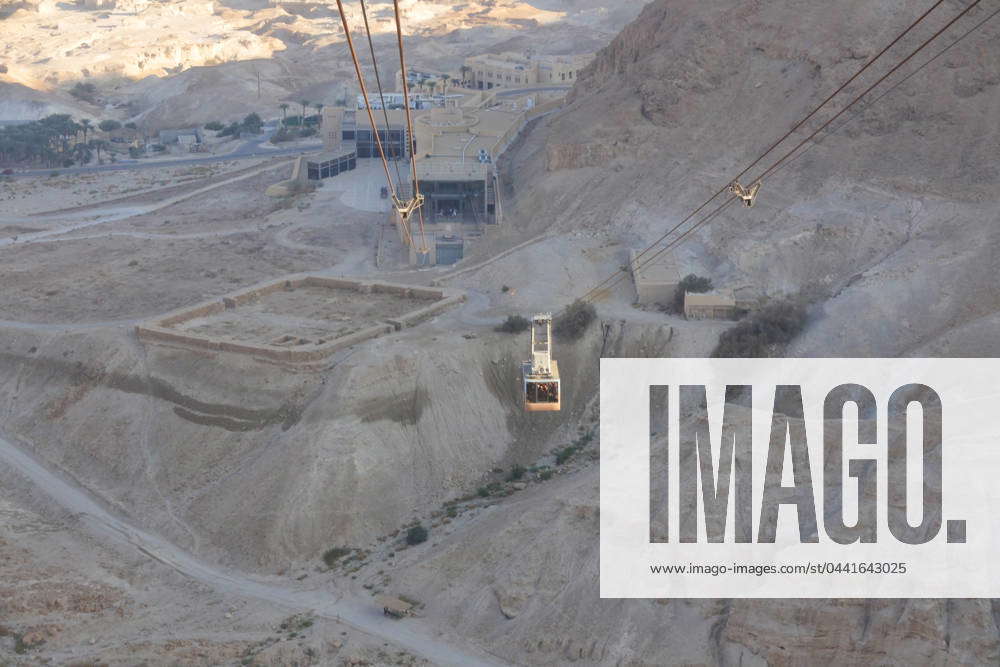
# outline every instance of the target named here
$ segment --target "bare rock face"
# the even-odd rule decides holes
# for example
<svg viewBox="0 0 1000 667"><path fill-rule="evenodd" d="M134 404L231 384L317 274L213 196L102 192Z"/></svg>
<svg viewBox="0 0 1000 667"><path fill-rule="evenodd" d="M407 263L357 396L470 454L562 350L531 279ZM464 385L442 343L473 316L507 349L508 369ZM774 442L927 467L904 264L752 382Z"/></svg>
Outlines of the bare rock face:
<svg viewBox="0 0 1000 667"><path fill-rule="evenodd" d="M731 207L689 236L677 251L688 265L714 277L716 284L752 285L771 297L804 293L817 304L811 324L793 352L808 355L896 355L920 349L989 355L1000 351L996 343L974 333L978 323L1000 311L995 292L980 279L994 271L999 173L994 158L1000 146L996 109L1000 101L1000 53L988 46L1000 38L1000 23L992 21L906 81L916 67L905 67L766 178L755 208ZM547 119L525 147L523 184L514 171L515 192L545 192L546 197L523 196L534 216L562 229L581 230L640 248L650 244L724 186L909 25L920 13L901 1L829 3L689 3L663 0L652 2L584 69L564 111ZM960 8L943 5L806 126L814 130L957 14ZM976 9L913 60L922 64L987 15ZM810 134L804 127L747 173L743 180L754 180ZM871 322L855 331L844 329L846 320ZM968 334L947 336L960 327Z"/></svg>
<svg viewBox="0 0 1000 667"><path fill-rule="evenodd" d="M998 233L996 152L1000 145L997 39L1000 23L985 28L873 105L848 116L836 130L767 182L756 207L729 211L689 239L682 252L721 284L754 284L772 295L812 293L817 306L809 327L790 355L998 354L995 330L1000 304L988 278L996 273ZM535 219L546 219L555 230L580 232L622 243L652 242L733 177L916 18L919 11L899 0L835 3L688 2L657 0L604 51L583 75L563 112L547 119L525 143L513 186ZM433 599L455 626L512 661L528 664L712 664L767 665L831 664L993 664L1000 660L1000 626L996 603L979 600L600 600L597 591L597 470L592 470L531 490L457 540L445 541L423 560L405 563L399 575L423 599ZM953 5L898 50L875 75L881 74L955 14ZM981 11L949 36L953 39L984 16ZM610 258L609 273L621 262Z"/></svg>
<svg viewBox="0 0 1000 667"><path fill-rule="evenodd" d="M549 143L546 147L546 166L549 171L554 171L564 169L574 169L604 165L617 156L614 146L596 142L586 142L588 143L564 144Z"/></svg>

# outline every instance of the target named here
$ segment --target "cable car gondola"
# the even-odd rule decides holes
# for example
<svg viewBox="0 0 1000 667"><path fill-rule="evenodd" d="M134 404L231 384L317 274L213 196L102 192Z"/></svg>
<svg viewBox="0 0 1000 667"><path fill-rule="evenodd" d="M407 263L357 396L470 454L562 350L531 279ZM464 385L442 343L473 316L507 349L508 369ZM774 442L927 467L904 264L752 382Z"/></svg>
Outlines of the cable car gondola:
<svg viewBox="0 0 1000 667"><path fill-rule="evenodd" d="M531 359L522 364L522 389L525 412L561 411L561 388L557 362L551 358L552 348L552 314L540 314L533 317L531 323Z"/></svg>

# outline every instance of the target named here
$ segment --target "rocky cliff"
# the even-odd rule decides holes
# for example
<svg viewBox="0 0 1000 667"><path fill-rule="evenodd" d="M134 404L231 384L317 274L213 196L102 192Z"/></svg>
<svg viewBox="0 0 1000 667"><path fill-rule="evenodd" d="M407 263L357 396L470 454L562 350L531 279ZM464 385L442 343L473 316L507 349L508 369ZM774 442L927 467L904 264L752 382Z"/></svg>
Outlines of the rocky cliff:
<svg viewBox="0 0 1000 667"><path fill-rule="evenodd" d="M766 184L755 208L734 207L692 238L678 253L683 264L723 285L754 285L773 295L808 293L813 303L810 324L788 354L831 356L955 355L992 356L1000 352L993 330L1000 315L1000 294L990 282L998 264L998 172L991 157L1000 146L999 21L977 32L877 102L864 107ZM609 45L581 77L564 111L541 122L511 162L512 192L523 228L557 230L563 239L589 238L597 246L622 250L598 256L607 275L623 263L626 248L649 244L732 178L924 10L902 1L819 3L656 0ZM592 469L532 493L460 537L409 558L405 577L421 596L449 607L452 622L509 659L532 664L935 664L991 664L1000 659L999 606L991 601L908 600L642 601L599 600L597 592L598 473ZM851 92L860 92L962 8L947 3ZM922 63L985 16L985 9L968 17L916 62ZM545 275L552 282L584 262L575 254ZM626 289L598 305L608 313L633 295Z"/></svg>
<svg viewBox="0 0 1000 667"><path fill-rule="evenodd" d="M952 344L970 352L965 332L938 338L998 311L997 293L977 277L991 274L994 263L998 173L992 157L1000 147L1000 53L991 46L1000 36L1000 21L994 20L907 80L902 79L986 16L986 8L969 14L767 181L753 210L735 206L690 238L678 254L686 265L713 275L717 284L754 285L773 296L806 291L815 296L816 318L796 349L800 354L902 354L929 346L945 354ZM532 218L569 229L582 229L637 248L652 242L738 173L920 15L910 3L893 0L820 4L792 2L652 3L584 70L565 110L545 122L534 137L545 146L523 165L524 183L514 171L514 190L531 200L533 192L548 192L531 206ZM814 129L953 17L961 8L946 3L807 125ZM872 325L855 337L843 335L844 320L861 317ZM784 153L776 151L746 178L751 179ZM980 338L982 355L996 352L995 345ZM801 131L781 147L787 150L807 134ZM571 207L556 192L573 193Z"/></svg>

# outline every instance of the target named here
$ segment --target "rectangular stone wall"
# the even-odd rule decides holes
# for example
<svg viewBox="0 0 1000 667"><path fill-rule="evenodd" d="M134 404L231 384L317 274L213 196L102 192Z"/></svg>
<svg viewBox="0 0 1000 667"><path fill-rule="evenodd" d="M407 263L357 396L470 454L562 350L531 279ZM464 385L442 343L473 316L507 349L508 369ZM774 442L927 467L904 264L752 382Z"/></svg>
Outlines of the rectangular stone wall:
<svg viewBox="0 0 1000 667"><path fill-rule="evenodd" d="M343 349L416 324L465 300L466 294L460 290L424 287L319 276L298 275L256 286L249 289L186 309L177 310L147 323L138 324L135 331L142 341L174 344L202 349L249 355L277 361L296 362L308 362L321 360ZM417 300L434 301L429 305L420 307L402 316L320 344L289 347L264 343L257 344L214 337L196 335L173 328L187 321L217 314L256 302L262 297L283 290L288 290L307 285L332 289L343 289L366 293L376 292L394 294Z"/></svg>

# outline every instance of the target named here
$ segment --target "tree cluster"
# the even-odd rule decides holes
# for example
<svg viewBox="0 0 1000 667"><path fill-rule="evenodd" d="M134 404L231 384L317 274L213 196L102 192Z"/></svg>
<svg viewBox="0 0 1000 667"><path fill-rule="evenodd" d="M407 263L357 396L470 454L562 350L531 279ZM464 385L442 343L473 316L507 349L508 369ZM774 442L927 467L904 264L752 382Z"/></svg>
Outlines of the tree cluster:
<svg viewBox="0 0 1000 667"><path fill-rule="evenodd" d="M786 345L792 341L804 328L808 320L806 309L802 304L796 301L783 301L767 306L722 334L712 357L772 357L780 355Z"/></svg>

